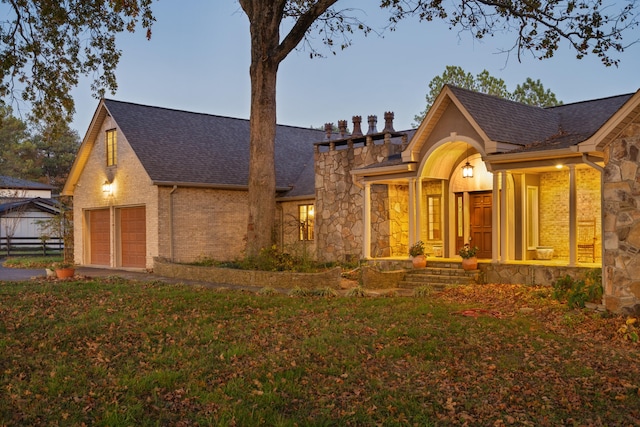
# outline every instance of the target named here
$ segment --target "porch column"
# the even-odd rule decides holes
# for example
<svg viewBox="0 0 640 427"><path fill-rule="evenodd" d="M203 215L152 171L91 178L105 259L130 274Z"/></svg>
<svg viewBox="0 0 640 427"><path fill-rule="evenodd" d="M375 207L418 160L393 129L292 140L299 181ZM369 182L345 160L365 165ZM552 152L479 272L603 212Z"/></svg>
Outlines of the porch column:
<svg viewBox="0 0 640 427"><path fill-rule="evenodd" d="M416 204L415 191L416 179L411 177L408 181L409 189L409 194L408 192L409 200L409 215L408 240L409 246L410 246L416 243L418 239L416 237Z"/></svg>
<svg viewBox="0 0 640 427"><path fill-rule="evenodd" d="M371 201L370 188L371 184L367 182L364 187L364 202L363 207L364 211L363 216L364 227L363 252L363 259L370 259L371 257L371 207L370 209Z"/></svg>
<svg viewBox="0 0 640 427"><path fill-rule="evenodd" d="M423 217L422 210L423 212L422 201L422 179L416 179L416 214L415 225L416 241L421 239L422 233L422 223L421 218Z"/></svg>
<svg viewBox="0 0 640 427"><path fill-rule="evenodd" d="M508 218L507 211L507 173L505 171L501 173L500 200L500 258L502 263L506 263L508 259L508 253L509 251L507 239L508 235L508 226L507 222Z"/></svg>
<svg viewBox="0 0 640 427"><path fill-rule="evenodd" d="M569 265L574 267L577 263L577 223L576 219L577 215L577 201L576 178L575 165L569 165L569 181L570 179L569 197Z"/></svg>
<svg viewBox="0 0 640 427"><path fill-rule="evenodd" d="M501 233L499 228L501 216L499 198L500 194L499 189L501 172L493 172L492 206L493 213L492 220L492 262L498 262L500 255L500 240Z"/></svg>

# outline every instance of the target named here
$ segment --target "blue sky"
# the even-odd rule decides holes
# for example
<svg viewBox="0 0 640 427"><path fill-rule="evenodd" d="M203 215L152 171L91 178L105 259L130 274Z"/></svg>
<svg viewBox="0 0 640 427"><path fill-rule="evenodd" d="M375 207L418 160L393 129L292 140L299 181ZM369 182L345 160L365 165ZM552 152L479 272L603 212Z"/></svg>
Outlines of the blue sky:
<svg viewBox="0 0 640 427"><path fill-rule="evenodd" d="M277 97L278 123L306 127L347 119L350 125L352 115L378 115L379 125L386 110L395 112L395 130L410 129L415 114L423 110L429 81L442 73L447 65L456 65L475 75L487 68L491 75L504 79L510 91L528 77L539 79L565 103L634 92L640 88L640 44L635 44L622 54L620 67L606 67L593 55L579 61L565 44L552 59L540 61L527 55L520 61L499 52L510 47L516 38L511 34L497 34L480 42L457 30L449 30L443 22L402 21L396 32L384 32L382 38L374 34L365 37L356 33L352 46L334 56L328 52L325 58L310 59L308 52L295 51L280 65ZM108 98L131 102L239 118L249 118L250 106L249 65L250 61L248 21L236 0L204 0L176 1L160 0L153 6L157 21L154 25L152 39L147 42L143 31L121 36L118 41L123 53L117 72L119 87L115 95L107 94ZM73 93L76 104L76 112L72 126L83 138L98 102L91 94L89 81L84 79ZM383 28L387 15L376 6L379 2L370 0L341 0L337 5L359 8L358 16L375 27ZM640 28L629 36L640 39Z"/></svg>

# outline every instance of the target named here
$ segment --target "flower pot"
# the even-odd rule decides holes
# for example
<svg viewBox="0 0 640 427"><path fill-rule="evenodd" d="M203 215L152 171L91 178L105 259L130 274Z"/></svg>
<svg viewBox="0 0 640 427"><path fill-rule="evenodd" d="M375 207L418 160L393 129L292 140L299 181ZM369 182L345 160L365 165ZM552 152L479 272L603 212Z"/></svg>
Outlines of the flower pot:
<svg viewBox="0 0 640 427"><path fill-rule="evenodd" d="M55 270L56 275L58 279L61 279L73 277L75 273L75 269L73 268L60 268Z"/></svg>
<svg viewBox="0 0 640 427"><path fill-rule="evenodd" d="M418 255L412 258L413 267L416 268L425 268L427 264L426 256L424 255Z"/></svg>
<svg viewBox="0 0 640 427"><path fill-rule="evenodd" d="M47 268L45 269L46 273L46 277L49 278L53 278L57 277L55 270Z"/></svg>
<svg viewBox="0 0 640 427"><path fill-rule="evenodd" d="M473 257L469 258L463 258L462 261L462 268L465 270L476 270L478 265L477 257Z"/></svg>

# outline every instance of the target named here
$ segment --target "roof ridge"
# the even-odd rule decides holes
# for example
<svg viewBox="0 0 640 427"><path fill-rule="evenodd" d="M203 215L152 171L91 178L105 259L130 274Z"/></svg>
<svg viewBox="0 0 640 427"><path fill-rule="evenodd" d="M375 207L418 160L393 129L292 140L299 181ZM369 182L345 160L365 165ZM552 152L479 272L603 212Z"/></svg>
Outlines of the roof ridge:
<svg viewBox="0 0 640 427"><path fill-rule="evenodd" d="M514 104L523 107L527 107L536 109L541 110L546 110L546 108L534 105L527 104L509 99L501 97L497 95L489 94L482 92L475 91L470 89L464 88L449 84L445 85L455 90L460 90L475 95L492 98L498 101Z"/></svg>
<svg viewBox="0 0 640 427"><path fill-rule="evenodd" d="M593 102L597 102L616 98L627 97L633 96L636 92L630 92L632 93L621 94L609 96L598 98L589 99L563 104L561 104L554 106L545 107L544 109L548 109L559 108L564 107Z"/></svg>
<svg viewBox="0 0 640 427"><path fill-rule="evenodd" d="M236 120L245 122L249 122L250 119L235 117L209 113L185 110L181 109L158 106L120 100L108 98L103 98L103 101L115 102L118 103L147 108L150 108L172 112L191 114L204 116L213 117L224 119ZM276 123L277 127L283 127L307 130L310 130L323 133L324 131L320 129L315 129L310 127L306 127L291 125Z"/></svg>

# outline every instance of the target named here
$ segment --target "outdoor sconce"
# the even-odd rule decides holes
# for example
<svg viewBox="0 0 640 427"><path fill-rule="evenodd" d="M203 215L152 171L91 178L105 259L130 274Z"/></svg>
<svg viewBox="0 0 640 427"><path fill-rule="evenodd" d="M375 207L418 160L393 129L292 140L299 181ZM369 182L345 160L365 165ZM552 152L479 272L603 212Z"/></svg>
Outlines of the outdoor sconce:
<svg viewBox="0 0 640 427"><path fill-rule="evenodd" d="M465 164L462 168L462 174L463 178L472 178L473 176L473 166L469 163L468 148L468 144L467 146L467 160Z"/></svg>
<svg viewBox="0 0 640 427"><path fill-rule="evenodd" d="M112 184L107 181L106 180L102 186L102 189L103 193L107 196L111 195L112 191Z"/></svg>

